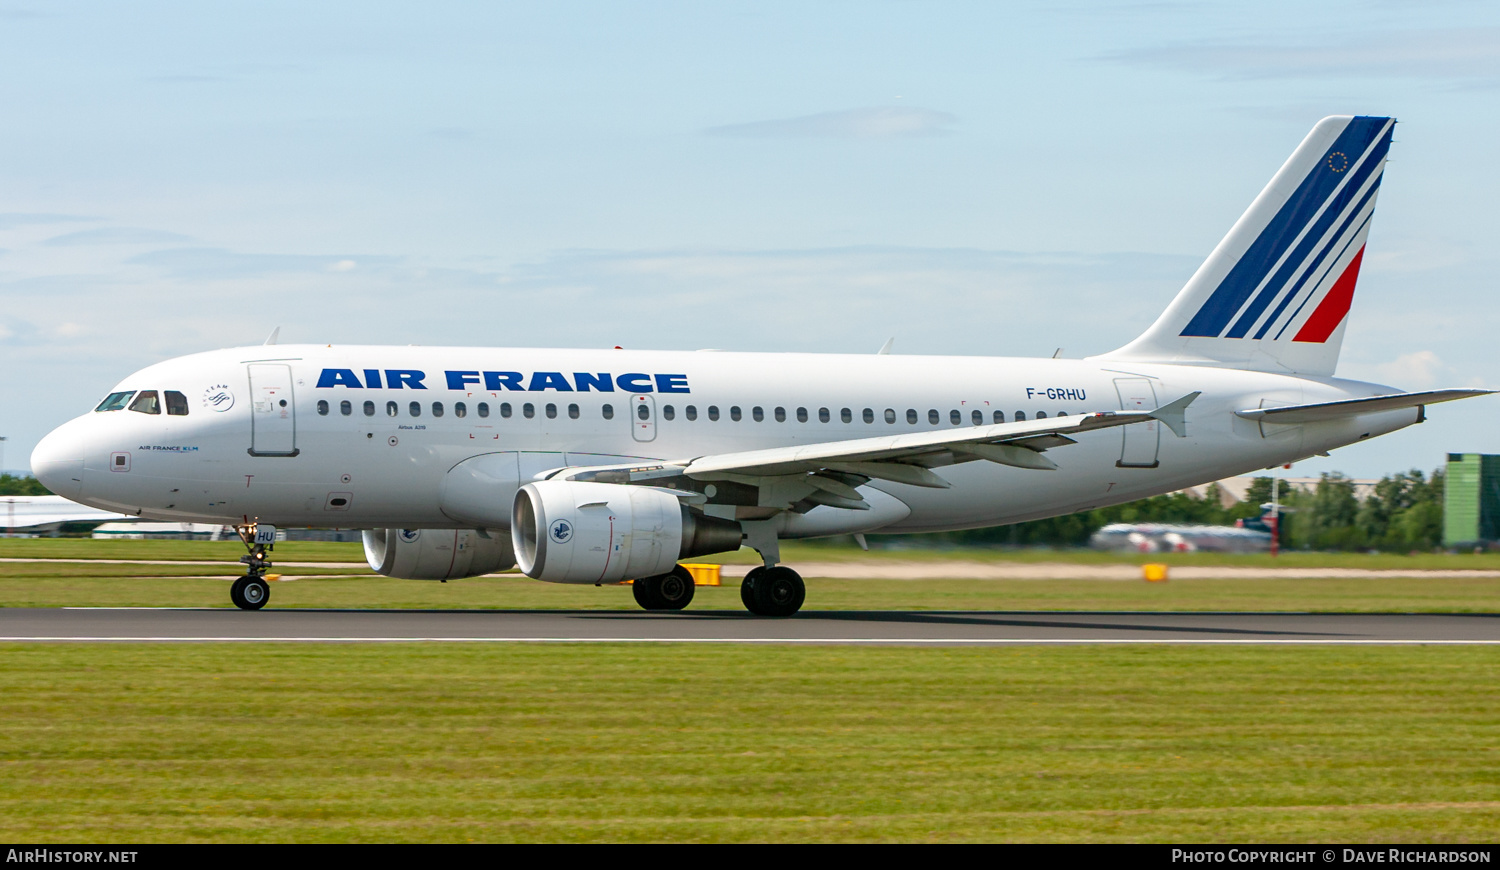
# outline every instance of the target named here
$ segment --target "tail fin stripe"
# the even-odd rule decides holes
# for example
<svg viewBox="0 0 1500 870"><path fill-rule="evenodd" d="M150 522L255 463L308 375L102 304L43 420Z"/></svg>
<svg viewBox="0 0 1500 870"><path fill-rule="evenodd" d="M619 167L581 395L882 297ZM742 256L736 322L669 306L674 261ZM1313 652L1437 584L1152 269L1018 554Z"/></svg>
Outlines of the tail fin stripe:
<svg viewBox="0 0 1500 870"><path fill-rule="evenodd" d="M1357 117L1351 120L1257 237L1182 331L1181 336L1218 337L1261 286L1269 271L1303 235L1297 230L1304 230L1322 214L1332 194L1358 176L1357 189L1374 169L1381 164L1389 145L1392 122L1386 118ZM1345 174L1337 165L1351 152L1362 156L1356 171Z"/></svg>
<svg viewBox="0 0 1500 870"><path fill-rule="evenodd" d="M1312 276L1319 273L1320 267L1332 251L1338 247L1340 255L1358 235L1368 220L1367 214L1351 235L1350 227L1364 214L1382 180L1378 175L1354 207L1348 211L1344 220L1336 232L1330 235L1315 256L1306 265L1301 277L1291 286L1282 292L1278 303L1269 316L1262 323L1254 338L1262 340L1291 302L1297 298ZM1315 291L1321 281L1314 281L1311 286Z"/></svg>
<svg viewBox="0 0 1500 870"><path fill-rule="evenodd" d="M1364 249L1362 247L1328 293L1292 340L1302 342L1325 342L1346 316L1350 308Z"/></svg>
<svg viewBox="0 0 1500 870"><path fill-rule="evenodd" d="M1312 285L1309 293L1303 297L1291 314L1282 323L1273 340L1280 340L1285 332L1294 324L1306 305L1317 297L1317 291L1329 278L1332 271L1343 258L1348 249L1362 238L1362 234L1373 216L1373 208L1365 216L1363 221L1353 235L1348 239L1335 257L1328 261L1327 267ZM1362 243L1360 248L1361 252L1364 247Z"/></svg>
<svg viewBox="0 0 1500 870"><path fill-rule="evenodd" d="M1365 203L1362 194L1369 194L1379 182L1383 165L1379 160L1369 159L1353 173L1346 184L1331 196L1313 222L1305 228L1293 247L1269 270L1273 275L1258 290L1225 335L1230 338L1242 338L1251 331L1267 308L1286 292L1300 271L1304 280L1313 268L1311 261L1338 243L1338 233L1330 235L1330 230L1342 221L1344 229L1356 217L1358 205Z"/></svg>

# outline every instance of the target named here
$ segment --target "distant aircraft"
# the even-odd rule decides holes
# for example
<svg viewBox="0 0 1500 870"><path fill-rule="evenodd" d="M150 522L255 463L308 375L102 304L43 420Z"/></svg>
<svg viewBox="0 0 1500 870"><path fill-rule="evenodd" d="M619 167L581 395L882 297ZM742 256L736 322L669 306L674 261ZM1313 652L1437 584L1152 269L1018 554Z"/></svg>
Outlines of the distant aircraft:
<svg viewBox="0 0 1500 870"><path fill-rule="evenodd" d="M7 533L33 534L57 531L65 524L92 523L100 524L113 521L125 521L135 519L117 510L104 510L85 506L57 495L41 496L0 496L0 528Z"/></svg>
<svg viewBox="0 0 1500 870"><path fill-rule="evenodd" d="M252 550L230 596L243 609L266 603L264 525L363 527L368 563L383 575L443 580L485 574L516 564L536 580L594 585L632 580L636 598L648 610L680 610L693 598L693 581L677 560L749 546L764 560L741 585L743 604L756 615L789 616L804 602L804 583L779 557L780 540L869 533L930 532L1014 523L1125 502L1308 457L1421 422L1427 405L1489 392L1461 389L1411 392L1333 377L1391 138L1393 118L1338 116L1321 120L1153 325L1120 350L1084 359L301 345L245 347L197 354L153 365L125 378L95 409L49 433L32 455L33 472L49 489L86 504L152 519L236 524Z"/></svg>

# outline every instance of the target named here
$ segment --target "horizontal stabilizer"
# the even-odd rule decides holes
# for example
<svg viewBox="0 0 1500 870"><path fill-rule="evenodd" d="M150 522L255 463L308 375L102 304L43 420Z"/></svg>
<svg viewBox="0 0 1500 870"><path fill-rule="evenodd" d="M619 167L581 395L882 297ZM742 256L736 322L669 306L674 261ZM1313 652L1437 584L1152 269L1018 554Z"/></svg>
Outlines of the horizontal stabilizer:
<svg viewBox="0 0 1500 870"><path fill-rule="evenodd" d="M1473 389L1449 389L1416 392L1349 400L1282 407L1240 410L1235 412L1238 417L1268 423L1290 424L1315 422L1369 413L1415 407L1490 394L1497 391Z"/></svg>

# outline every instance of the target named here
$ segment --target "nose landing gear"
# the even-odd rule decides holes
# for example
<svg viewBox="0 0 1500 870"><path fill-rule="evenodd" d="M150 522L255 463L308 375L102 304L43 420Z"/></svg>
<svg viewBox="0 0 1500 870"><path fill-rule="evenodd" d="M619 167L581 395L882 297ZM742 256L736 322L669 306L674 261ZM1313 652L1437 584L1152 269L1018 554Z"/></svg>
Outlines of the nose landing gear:
<svg viewBox="0 0 1500 870"><path fill-rule="evenodd" d="M239 561L247 565L247 574L236 580L232 586L230 594L231 600L238 608L245 610L259 610L269 601L269 586L263 575L273 565L267 558L267 550L274 548L275 526L262 526L253 522L242 525L237 524L233 527L248 551L247 555L240 557Z"/></svg>

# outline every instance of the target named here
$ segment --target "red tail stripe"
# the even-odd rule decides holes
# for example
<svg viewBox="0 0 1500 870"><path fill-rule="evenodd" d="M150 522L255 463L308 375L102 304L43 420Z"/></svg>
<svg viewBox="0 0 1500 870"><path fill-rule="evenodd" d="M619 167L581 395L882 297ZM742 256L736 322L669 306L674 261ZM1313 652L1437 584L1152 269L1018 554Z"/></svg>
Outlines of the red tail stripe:
<svg viewBox="0 0 1500 870"><path fill-rule="evenodd" d="M1350 309L1364 250L1363 246L1294 338L1293 341L1324 343L1344 319Z"/></svg>

